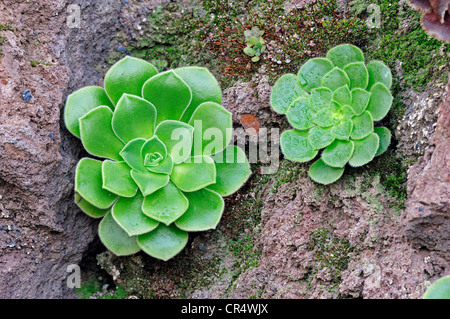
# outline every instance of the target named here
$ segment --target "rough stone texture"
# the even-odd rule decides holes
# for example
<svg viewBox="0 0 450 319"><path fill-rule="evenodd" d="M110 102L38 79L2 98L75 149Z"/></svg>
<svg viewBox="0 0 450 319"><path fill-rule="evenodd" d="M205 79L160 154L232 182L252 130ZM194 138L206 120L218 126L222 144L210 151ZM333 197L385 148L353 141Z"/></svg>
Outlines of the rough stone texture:
<svg viewBox="0 0 450 319"><path fill-rule="evenodd" d="M79 263L83 253L96 234L95 222L81 214L73 203L73 188L74 168L80 155L80 143L61 127L60 114L67 94L82 86L100 84L101 76L95 68L100 63L109 44L108 35L114 31L115 21L107 16L114 16L119 7L114 1L24 1L0 1L0 13L2 23L10 22L14 30L1 32L8 38L2 47L3 54L0 58L0 261L0 298L60 298L66 295L67 265ZM81 9L81 28L69 29L66 25L68 4L78 4ZM28 101L22 100L22 93L28 89L33 97ZM32 66L32 61L44 62L49 65Z"/></svg>
<svg viewBox="0 0 450 319"><path fill-rule="evenodd" d="M449 151L450 143L450 94L447 94L446 100L441 104L439 112L440 115L436 125L436 131L424 156L420 158L418 162L409 168L408 177L409 181L408 186L408 196L407 207L403 217L403 221L405 225L405 233L415 247L425 247L430 250L434 250L442 252L450 261L450 155Z"/></svg>

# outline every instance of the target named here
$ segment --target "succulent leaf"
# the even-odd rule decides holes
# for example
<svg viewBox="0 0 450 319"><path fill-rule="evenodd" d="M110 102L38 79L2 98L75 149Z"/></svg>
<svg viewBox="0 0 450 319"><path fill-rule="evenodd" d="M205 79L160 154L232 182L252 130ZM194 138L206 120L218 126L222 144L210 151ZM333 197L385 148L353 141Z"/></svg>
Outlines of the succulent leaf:
<svg viewBox="0 0 450 319"><path fill-rule="evenodd" d="M391 133L388 128L382 127L374 127L374 132L378 135L379 139L379 147L375 155L376 156L378 156L384 153L388 148L390 144L391 140Z"/></svg>
<svg viewBox="0 0 450 319"><path fill-rule="evenodd" d="M180 229L186 231L204 231L212 229L215 229L222 215L224 208L224 201L221 195L209 189L202 189L197 191L184 193L189 202L189 206L186 212L179 218L175 221L175 225Z"/></svg>
<svg viewBox="0 0 450 319"><path fill-rule="evenodd" d="M321 87L319 88L315 88L311 90L310 101L310 105L311 109L315 112L317 112L325 108L327 108L331 106L331 102L333 94L333 92L329 89L325 87Z"/></svg>
<svg viewBox="0 0 450 319"><path fill-rule="evenodd" d="M174 184L181 190L185 192L192 192L208 186L216 182L216 167L212 158L208 156L191 156L188 161L175 165L172 173L170 177Z"/></svg>
<svg viewBox="0 0 450 319"><path fill-rule="evenodd" d="M146 140L142 138L137 138L127 143L120 152L120 154L124 161L134 170L145 173L149 171L144 164L144 160L141 155L141 150L143 146L146 142Z"/></svg>
<svg viewBox="0 0 450 319"><path fill-rule="evenodd" d="M272 89L270 99L270 103L275 112L282 114L285 114L288 110L293 101L301 97L308 97L308 93L302 88L298 80L298 77L293 74L285 74L279 78Z"/></svg>
<svg viewBox="0 0 450 319"><path fill-rule="evenodd" d="M362 62L355 62L349 64L344 67L344 70L348 76L350 80L350 89L358 88L365 89L366 89L367 86L369 81L369 74L367 69L364 63Z"/></svg>
<svg viewBox="0 0 450 319"><path fill-rule="evenodd" d="M350 137L351 133L353 129L353 122L350 120L344 120L334 126L332 130L332 135L336 138L342 140L348 140Z"/></svg>
<svg viewBox="0 0 450 319"><path fill-rule="evenodd" d="M75 180L75 190L81 197L94 206L100 209L106 209L112 206L118 196L104 189L103 190L102 169L102 162L100 161L88 158L84 158L79 161L76 169Z"/></svg>
<svg viewBox="0 0 450 319"><path fill-rule="evenodd" d="M81 140L85 149L91 154L95 156L112 159L113 160L121 161L122 159L119 154L125 144L115 135L111 125L113 114L110 108L105 106L100 106L85 114L79 121L80 123L80 132Z"/></svg>
<svg viewBox="0 0 450 319"><path fill-rule="evenodd" d="M192 147L193 141L193 134L194 128L189 124L178 121L171 120L167 120L160 123L157 127L155 131L155 135L163 142L167 149L168 154L170 154L173 160L174 164L178 164L186 160L191 154Z"/></svg>
<svg viewBox="0 0 450 319"><path fill-rule="evenodd" d="M231 137L230 130L232 126L232 114L220 105L214 102L204 102L195 111L188 124L194 127L193 138L194 142L193 155L208 155L220 152L229 144Z"/></svg>
<svg viewBox="0 0 450 319"><path fill-rule="evenodd" d="M423 299L446 299L446 300L450 299L450 276L446 276L441 278L436 281L426 290L424 296L423 294Z"/></svg>
<svg viewBox="0 0 450 319"><path fill-rule="evenodd" d="M322 79L322 84L323 86L328 88L332 91L334 91L341 87L346 85L349 86L350 84L350 80L347 74L342 70L338 68L334 68L325 75Z"/></svg>
<svg viewBox="0 0 450 319"><path fill-rule="evenodd" d="M330 60L322 58L315 58L307 61L300 69L298 73L298 78L301 85L305 90L310 91L314 88L316 88L321 85L322 78L329 72L334 69L334 65Z"/></svg>
<svg viewBox="0 0 450 319"><path fill-rule="evenodd" d="M370 113L366 111L365 111L360 115L356 116L352 118L353 125L353 129L351 133L351 138L354 140L359 140L364 138L374 131L374 126L372 118L372 117Z"/></svg>
<svg viewBox="0 0 450 319"><path fill-rule="evenodd" d="M154 173L149 171L143 172L132 170L131 175L133 179L138 186L142 194L146 196L151 194L163 187L167 185L170 179L168 174L160 174Z"/></svg>
<svg viewBox="0 0 450 319"><path fill-rule="evenodd" d="M373 85L370 91L371 95L366 110L370 112L374 121L379 121L383 119L387 114L392 104L393 98L387 87L381 83L377 83Z"/></svg>
<svg viewBox="0 0 450 319"><path fill-rule="evenodd" d="M357 62L364 62L364 56L362 51L357 47L353 45L349 44L343 44L335 47L329 50L326 56L326 58L330 60L336 67L342 69L350 63Z"/></svg>
<svg viewBox="0 0 450 319"><path fill-rule="evenodd" d="M327 165L322 159L318 159L317 161L312 164L309 171L309 175L315 182L326 185L330 184L338 180L343 174L345 168L338 168Z"/></svg>
<svg viewBox="0 0 450 319"><path fill-rule="evenodd" d="M152 219L146 215L142 211L142 206L144 198L141 194L137 194L135 197L129 198L120 198L114 205L112 209L112 215L117 224L130 236L134 236L150 232L156 228L159 224L159 222Z"/></svg>
<svg viewBox="0 0 450 319"><path fill-rule="evenodd" d="M153 257L161 260L166 261L172 258L180 252L181 252L188 242L188 233L179 229L174 225L167 226L161 223L156 229L151 232L137 236L137 243L144 252Z"/></svg>
<svg viewBox="0 0 450 319"><path fill-rule="evenodd" d="M379 147L379 138L377 134L371 133L365 138L361 140L353 140L355 146L353 154L349 161L349 164L354 167L362 166L370 162L375 156Z"/></svg>
<svg viewBox="0 0 450 319"><path fill-rule="evenodd" d="M247 180L251 174L250 165L244 151L240 148L234 145L230 145L219 153L215 154L210 157L215 161L216 171L216 183L207 186L207 188L218 193L219 194L224 197L228 196L236 192Z"/></svg>
<svg viewBox="0 0 450 319"><path fill-rule="evenodd" d="M113 103L116 105L124 93L141 96L142 87L146 81L158 73L156 67L146 61L128 56L127 56L115 64L106 72L104 83L105 89Z"/></svg>
<svg viewBox="0 0 450 319"><path fill-rule="evenodd" d="M78 90L67 97L67 99L64 111L64 119L67 129L74 135L80 138L79 119L87 113L97 107L102 105L107 106L113 111L114 106L103 88L95 86L88 86Z"/></svg>
<svg viewBox="0 0 450 319"><path fill-rule="evenodd" d="M184 112L190 104L192 99L192 91L183 79L172 70L160 73L152 77L147 81L145 83L142 88L142 97L154 105L157 111L157 116L156 125L165 120L180 120Z"/></svg>
<svg viewBox="0 0 450 319"><path fill-rule="evenodd" d="M370 92L364 90L359 88L357 88L352 90L351 95L352 93L352 101L351 106L354 111L356 115L360 115L366 109L369 102L370 96Z"/></svg>
<svg viewBox="0 0 450 319"><path fill-rule="evenodd" d="M138 187L132 178L130 173L132 169L124 162L118 162L106 160L102 164L102 172L103 188L109 191L122 197L133 197L137 194Z"/></svg>
<svg viewBox="0 0 450 319"><path fill-rule="evenodd" d="M335 137L332 133L333 127L325 128L323 128L318 126L313 128L309 131L309 133L308 137L310 144L314 150L318 150L326 147L332 143L335 139Z"/></svg>
<svg viewBox="0 0 450 319"><path fill-rule="evenodd" d="M77 193L75 193L75 202L77 205L84 213L93 218L100 218L104 216L110 209L109 208L105 209L101 209L91 204L83 198Z"/></svg>
<svg viewBox="0 0 450 319"><path fill-rule="evenodd" d="M138 138L150 139L153 135L155 127L156 117L156 109L151 103L138 96L123 94L119 100L114 111L112 122L112 126L115 133L125 144L132 140ZM129 125L130 121L134 125Z"/></svg>
<svg viewBox="0 0 450 319"><path fill-rule="evenodd" d="M154 220L161 222L168 226L182 215L187 210L189 203L187 199L179 189L170 181L165 186L145 197L142 207L143 213Z"/></svg>
<svg viewBox="0 0 450 319"><path fill-rule="evenodd" d="M372 86L377 83L383 83L386 87L386 88L390 89L392 85L392 75L390 69L383 62L379 61L371 61L367 66L368 73L369 75L369 79L367 87L367 90L371 90Z"/></svg>
<svg viewBox="0 0 450 319"><path fill-rule="evenodd" d="M286 114L289 122L293 127L299 130L305 130L309 129L315 125L314 121L315 117L314 111L310 107L309 99L302 97L293 102Z"/></svg>
<svg viewBox="0 0 450 319"><path fill-rule="evenodd" d="M108 212L103 219L99 223L98 231L99 237L102 243L113 253L118 256L125 256L130 255L136 253L141 250L137 242L136 236L129 236L117 223L112 216L111 212Z"/></svg>
<svg viewBox="0 0 450 319"><path fill-rule="evenodd" d="M307 131L291 130L287 130L282 133L280 139L280 143L281 149L286 158L293 161L300 162L306 162L312 160L318 154L318 150L313 148L309 140L308 133Z"/></svg>
<svg viewBox="0 0 450 319"><path fill-rule="evenodd" d="M346 85L339 88L333 92L332 99L337 102L341 105L350 105L352 101L352 98L350 90L348 86Z"/></svg>
<svg viewBox="0 0 450 319"><path fill-rule="evenodd" d="M205 68L189 66L190 67L181 67L174 70L174 72L190 87L192 94L192 99L189 105L185 110L181 118L182 122L188 123L192 115L199 105L205 102L214 102L218 104L222 104L222 92L219 83L209 70Z"/></svg>
<svg viewBox="0 0 450 319"><path fill-rule="evenodd" d="M329 165L329 166L341 168L344 167L351 157L354 149L354 145L353 141L336 140L325 148L322 153L321 158L325 164Z"/></svg>

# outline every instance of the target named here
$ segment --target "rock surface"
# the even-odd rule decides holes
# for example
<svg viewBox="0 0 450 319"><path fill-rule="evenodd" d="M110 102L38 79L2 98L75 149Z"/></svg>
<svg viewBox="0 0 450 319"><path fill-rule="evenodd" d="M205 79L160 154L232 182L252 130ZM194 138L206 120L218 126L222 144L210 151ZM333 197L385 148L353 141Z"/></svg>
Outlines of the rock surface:
<svg viewBox="0 0 450 319"><path fill-rule="evenodd" d="M61 124L60 116L67 94L83 86L100 84L102 76L95 68L101 62L109 43L108 37L114 32L115 22L110 16L116 16L119 7L113 1L1 1L0 14L3 23L11 23L12 30L2 32L7 40L2 46L3 54L0 58L0 262L0 298L61 298L67 294L66 278L70 274L66 272L67 265L79 263L84 252L96 234L95 222L80 213L73 203L73 188L74 168L80 156L80 143L67 132ZM81 13L79 28L69 28L67 23L70 13L68 4L78 5Z"/></svg>
<svg viewBox="0 0 450 319"><path fill-rule="evenodd" d="M450 143L450 95L448 92L449 85L447 89L447 98L440 106L439 113L440 115L436 127L436 131L431 141L430 146L423 157L409 169L408 198L406 210L404 214L405 233L415 247L419 248L424 247L427 249L442 252L450 262L450 155L449 151Z"/></svg>

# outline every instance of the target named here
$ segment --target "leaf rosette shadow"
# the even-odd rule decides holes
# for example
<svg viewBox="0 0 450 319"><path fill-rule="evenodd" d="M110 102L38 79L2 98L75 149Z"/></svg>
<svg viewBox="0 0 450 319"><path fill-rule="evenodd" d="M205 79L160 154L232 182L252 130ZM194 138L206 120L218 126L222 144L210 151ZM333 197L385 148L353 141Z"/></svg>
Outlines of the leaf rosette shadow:
<svg viewBox="0 0 450 319"><path fill-rule="evenodd" d="M95 158L83 157L77 165L75 177L75 201L82 211L93 218L101 218L98 230L100 239L109 250L118 256L129 255L142 251L158 259L167 260L179 253L188 242L188 232L204 231L216 228L224 210L224 197L236 192L246 181L251 173L247 158L242 149L229 144L231 139L232 116L222 105L222 92L217 80L205 67L183 67L159 73L153 65L143 60L127 56L112 66L105 75L104 87L90 86L82 88L68 96L64 112L64 118L67 129L80 139L86 151Z"/></svg>

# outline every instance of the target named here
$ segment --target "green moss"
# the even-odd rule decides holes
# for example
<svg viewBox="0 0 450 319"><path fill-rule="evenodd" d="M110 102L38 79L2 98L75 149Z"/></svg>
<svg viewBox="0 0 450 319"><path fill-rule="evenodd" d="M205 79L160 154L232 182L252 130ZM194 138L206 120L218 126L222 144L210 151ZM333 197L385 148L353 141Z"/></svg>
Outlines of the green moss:
<svg viewBox="0 0 450 319"><path fill-rule="evenodd" d="M351 254L356 251L349 243L347 239L341 239L332 235L329 229L325 227L315 229L311 232L309 245L305 248L310 251L314 251L314 259L315 263L313 268L308 275L309 281L322 269L327 268L331 276L331 283L333 287L337 287L340 284L342 272L347 269L348 263L350 262Z"/></svg>
<svg viewBox="0 0 450 319"><path fill-rule="evenodd" d="M31 66L34 67L38 66L39 65L49 66L52 64L49 62L37 60L31 60Z"/></svg>
<svg viewBox="0 0 450 319"><path fill-rule="evenodd" d="M12 23L7 23L5 24L0 24L0 31L14 31L14 29L11 24Z"/></svg>
<svg viewBox="0 0 450 319"><path fill-rule="evenodd" d="M307 176L307 172L305 170L305 165L300 163L294 162L284 159L280 161L279 169L273 177L273 186L271 190L274 194L280 186L284 184L289 183L295 182L298 178ZM296 192L295 188L290 188L288 191Z"/></svg>

